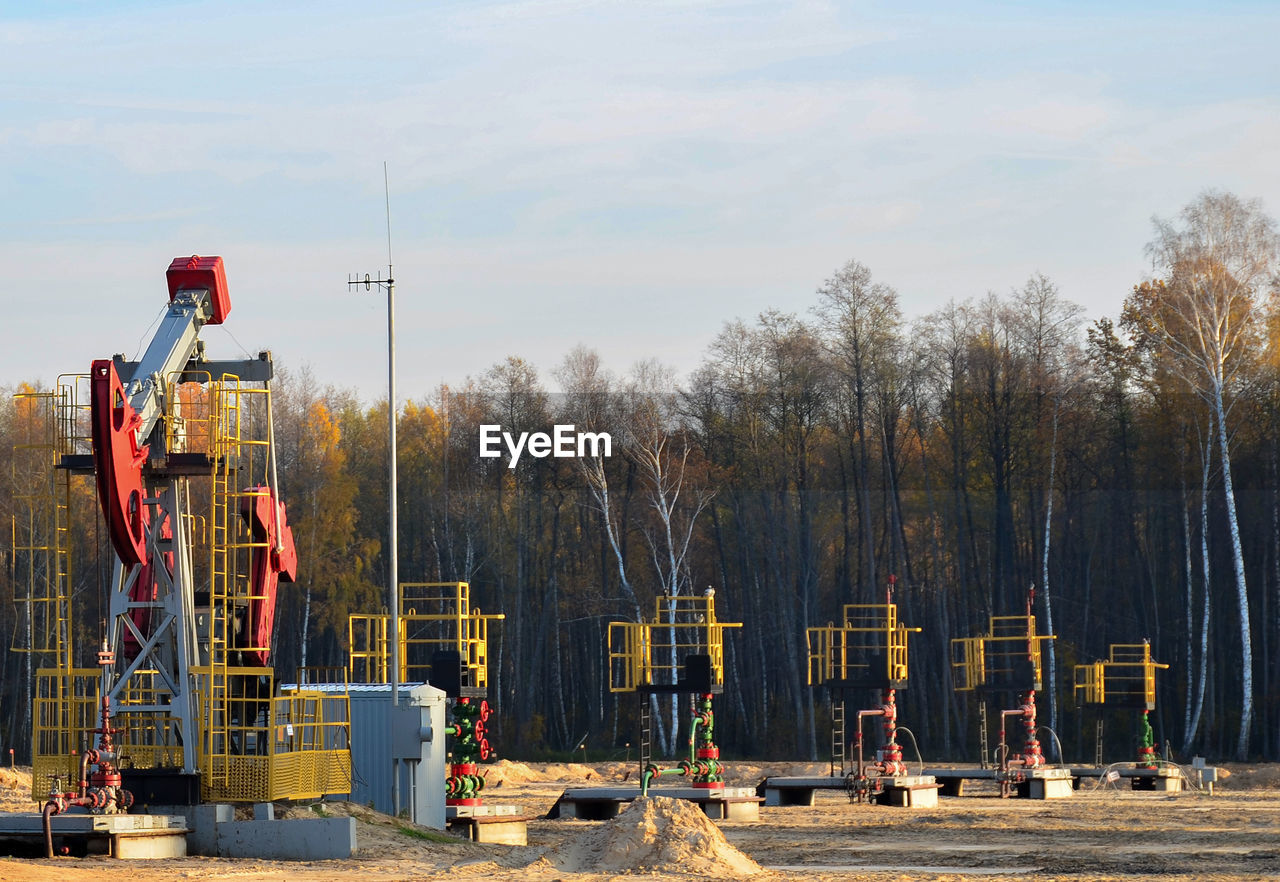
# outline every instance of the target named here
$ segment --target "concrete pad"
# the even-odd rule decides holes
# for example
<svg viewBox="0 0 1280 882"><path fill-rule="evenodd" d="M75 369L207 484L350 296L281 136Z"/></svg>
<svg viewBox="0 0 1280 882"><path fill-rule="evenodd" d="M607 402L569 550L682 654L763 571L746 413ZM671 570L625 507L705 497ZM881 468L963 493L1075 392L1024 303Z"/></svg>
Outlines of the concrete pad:
<svg viewBox="0 0 1280 882"><path fill-rule="evenodd" d="M708 801L702 803L702 808L709 819L714 820L743 821L759 821L759 810L760 800L757 796L748 798L731 798L722 800Z"/></svg>
<svg viewBox="0 0 1280 882"><path fill-rule="evenodd" d="M714 788L690 788L649 788L648 795L684 799L697 803L711 820L758 820L760 799L753 788L736 787ZM552 818L595 820L607 820L618 815L626 805L640 796L639 788L631 787L599 787L565 790L546 816Z"/></svg>
<svg viewBox="0 0 1280 882"><path fill-rule="evenodd" d="M527 818L505 814L488 816L480 815L458 816L446 820L446 830L455 833L461 831L469 840L480 843L519 846L527 845Z"/></svg>
<svg viewBox="0 0 1280 882"><path fill-rule="evenodd" d="M188 856L186 835L151 835L145 834L118 835L112 838L112 856L121 859L156 859L179 858Z"/></svg>
<svg viewBox="0 0 1280 882"><path fill-rule="evenodd" d="M512 805L445 806L446 830L453 833L460 832L473 842L509 845L527 845L527 816L521 815L519 807Z"/></svg>
<svg viewBox="0 0 1280 882"><path fill-rule="evenodd" d="M811 787L788 787L770 786L767 782L764 791L765 806L769 807L790 806L814 806L816 802L816 789Z"/></svg>
<svg viewBox="0 0 1280 882"><path fill-rule="evenodd" d="M185 817L172 815L87 814L70 812L53 816L49 821L56 848L59 843L94 854L105 854L124 859L148 859L186 856L187 852L187 826ZM36 813L0 814L0 836L43 843L43 827L41 815Z"/></svg>
<svg viewBox="0 0 1280 882"><path fill-rule="evenodd" d="M234 806L227 804L211 803L185 806L151 806L153 811L160 814L177 815L185 816L188 832L186 837L187 853L193 855L217 856L216 824L234 820Z"/></svg>
<svg viewBox="0 0 1280 882"><path fill-rule="evenodd" d="M494 805L484 804L478 805L446 806L445 811L446 820L471 817L482 818L492 818L500 816L515 816L520 814L519 807L512 805Z"/></svg>
<svg viewBox="0 0 1280 882"><path fill-rule="evenodd" d="M938 792L940 787L931 776L904 776L884 780L882 792L875 797L875 803L882 805L909 808L929 808L938 806Z"/></svg>
<svg viewBox="0 0 1280 882"><path fill-rule="evenodd" d="M1026 772L1027 780L1018 785L1018 795L1033 799L1049 799L1069 797L1074 794L1073 778L1069 769L1039 769Z"/></svg>
<svg viewBox="0 0 1280 882"><path fill-rule="evenodd" d="M350 858L356 851L356 823L353 817L259 821L235 821L217 824L217 855L221 857L253 858L279 860L321 860Z"/></svg>
<svg viewBox="0 0 1280 882"><path fill-rule="evenodd" d="M1130 776L1131 788L1136 791L1179 792L1183 791L1183 777L1177 769L1159 769L1157 770L1145 770L1151 773L1145 776Z"/></svg>

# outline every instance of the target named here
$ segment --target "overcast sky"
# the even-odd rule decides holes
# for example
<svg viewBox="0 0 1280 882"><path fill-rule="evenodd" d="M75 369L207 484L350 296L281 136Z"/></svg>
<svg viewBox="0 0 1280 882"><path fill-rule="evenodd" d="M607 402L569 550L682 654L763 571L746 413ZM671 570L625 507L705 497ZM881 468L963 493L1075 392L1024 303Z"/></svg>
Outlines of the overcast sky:
<svg viewBox="0 0 1280 882"><path fill-rule="evenodd" d="M1228 189L1280 213L1280 5L1273 3L1001 3L639 2L169 3L85 2L0 3L0 271L4 274L0 386L87 370L92 358L137 354L166 300L164 270L175 255L222 254L234 304L226 325L203 333L215 358L268 348L289 368L309 366L320 382L356 388L368 402L385 395L386 298L346 290L347 274L386 271L383 160L389 168L397 305L398 399L422 399L440 382L458 384L511 354L531 360L551 385L550 370L579 342L595 348L617 373L650 356L689 372L725 321L771 308L806 314L822 281L852 257L899 291L908 318L991 290L1006 292L1041 271L1093 317L1117 314L1126 292L1150 270L1143 254L1153 215L1171 216L1205 188Z"/></svg>

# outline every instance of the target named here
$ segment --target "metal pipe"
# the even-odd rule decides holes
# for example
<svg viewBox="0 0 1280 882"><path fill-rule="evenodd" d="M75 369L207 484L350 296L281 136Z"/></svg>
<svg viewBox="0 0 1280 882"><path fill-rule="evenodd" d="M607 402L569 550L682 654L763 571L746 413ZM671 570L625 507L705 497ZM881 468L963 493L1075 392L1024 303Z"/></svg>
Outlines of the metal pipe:
<svg viewBox="0 0 1280 882"><path fill-rule="evenodd" d="M857 714L857 723L856 742L858 750L858 757L857 774L860 779L866 777L865 773L866 767L863 754L863 733L862 729L864 718L869 717L882 716L886 713L883 708L871 710L860 710Z"/></svg>
<svg viewBox="0 0 1280 882"><path fill-rule="evenodd" d="M88 767L91 761L96 761L96 759L91 760L91 756L94 752L91 748L82 753L80 768L80 774L78 796L82 798L86 796L88 785Z"/></svg>
<svg viewBox="0 0 1280 882"><path fill-rule="evenodd" d="M656 777L664 775L678 775L685 776L691 774L694 769L694 764L690 762L682 762L680 766L664 769L652 766L648 769L646 769L642 777L642 783L641 796L647 795L647 791L651 780Z"/></svg>
<svg viewBox="0 0 1280 882"><path fill-rule="evenodd" d="M51 859L54 857L51 826L51 817L58 812L58 807L54 800L50 799L44 806L42 810L42 826L46 849L46 858Z"/></svg>

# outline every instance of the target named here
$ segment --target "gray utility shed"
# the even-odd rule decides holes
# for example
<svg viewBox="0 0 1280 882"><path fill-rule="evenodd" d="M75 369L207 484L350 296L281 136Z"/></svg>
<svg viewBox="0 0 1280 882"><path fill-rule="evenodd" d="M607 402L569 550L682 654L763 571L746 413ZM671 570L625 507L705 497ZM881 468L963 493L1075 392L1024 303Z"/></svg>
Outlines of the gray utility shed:
<svg viewBox="0 0 1280 882"><path fill-rule="evenodd" d="M401 684L398 693L398 705L392 708L390 684L309 684L303 688L330 691L348 690L350 701L352 780L351 802L372 806L378 811L398 815L403 810L414 824L445 830L446 693L428 684ZM398 806L393 804L392 782L394 769L398 770L399 780Z"/></svg>

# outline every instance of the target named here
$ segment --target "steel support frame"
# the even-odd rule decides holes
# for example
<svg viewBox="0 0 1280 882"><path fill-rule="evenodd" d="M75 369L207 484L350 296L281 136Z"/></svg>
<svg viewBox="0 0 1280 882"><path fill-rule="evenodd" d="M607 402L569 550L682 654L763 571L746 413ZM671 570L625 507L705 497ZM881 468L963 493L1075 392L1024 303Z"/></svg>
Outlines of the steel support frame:
<svg viewBox="0 0 1280 882"><path fill-rule="evenodd" d="M147 549L157 583L156 600L131 600L130 591L144 566L125 567L118 559L114 565L113 586L109 603L109 645L121 647L124 632L127 628L141 645L135 658L115 676L108 695L118 714L157 713L174 722L180 731L175 733L182 746L182 773L197 773L198 715L191 668L197 656L192 557L186 501L186 481L174 478L155 497L144 500L153 510L147 530ZM167 705L129 705L123 697L136 671L154 669L169 692ZM130 617L133 609L150 608L153 625L150 638L139 634ZM161 538L161 526L167 518L172 528L172 539ZM171 575L162 562L166 553L173 552L174 570Z"/></svg>

